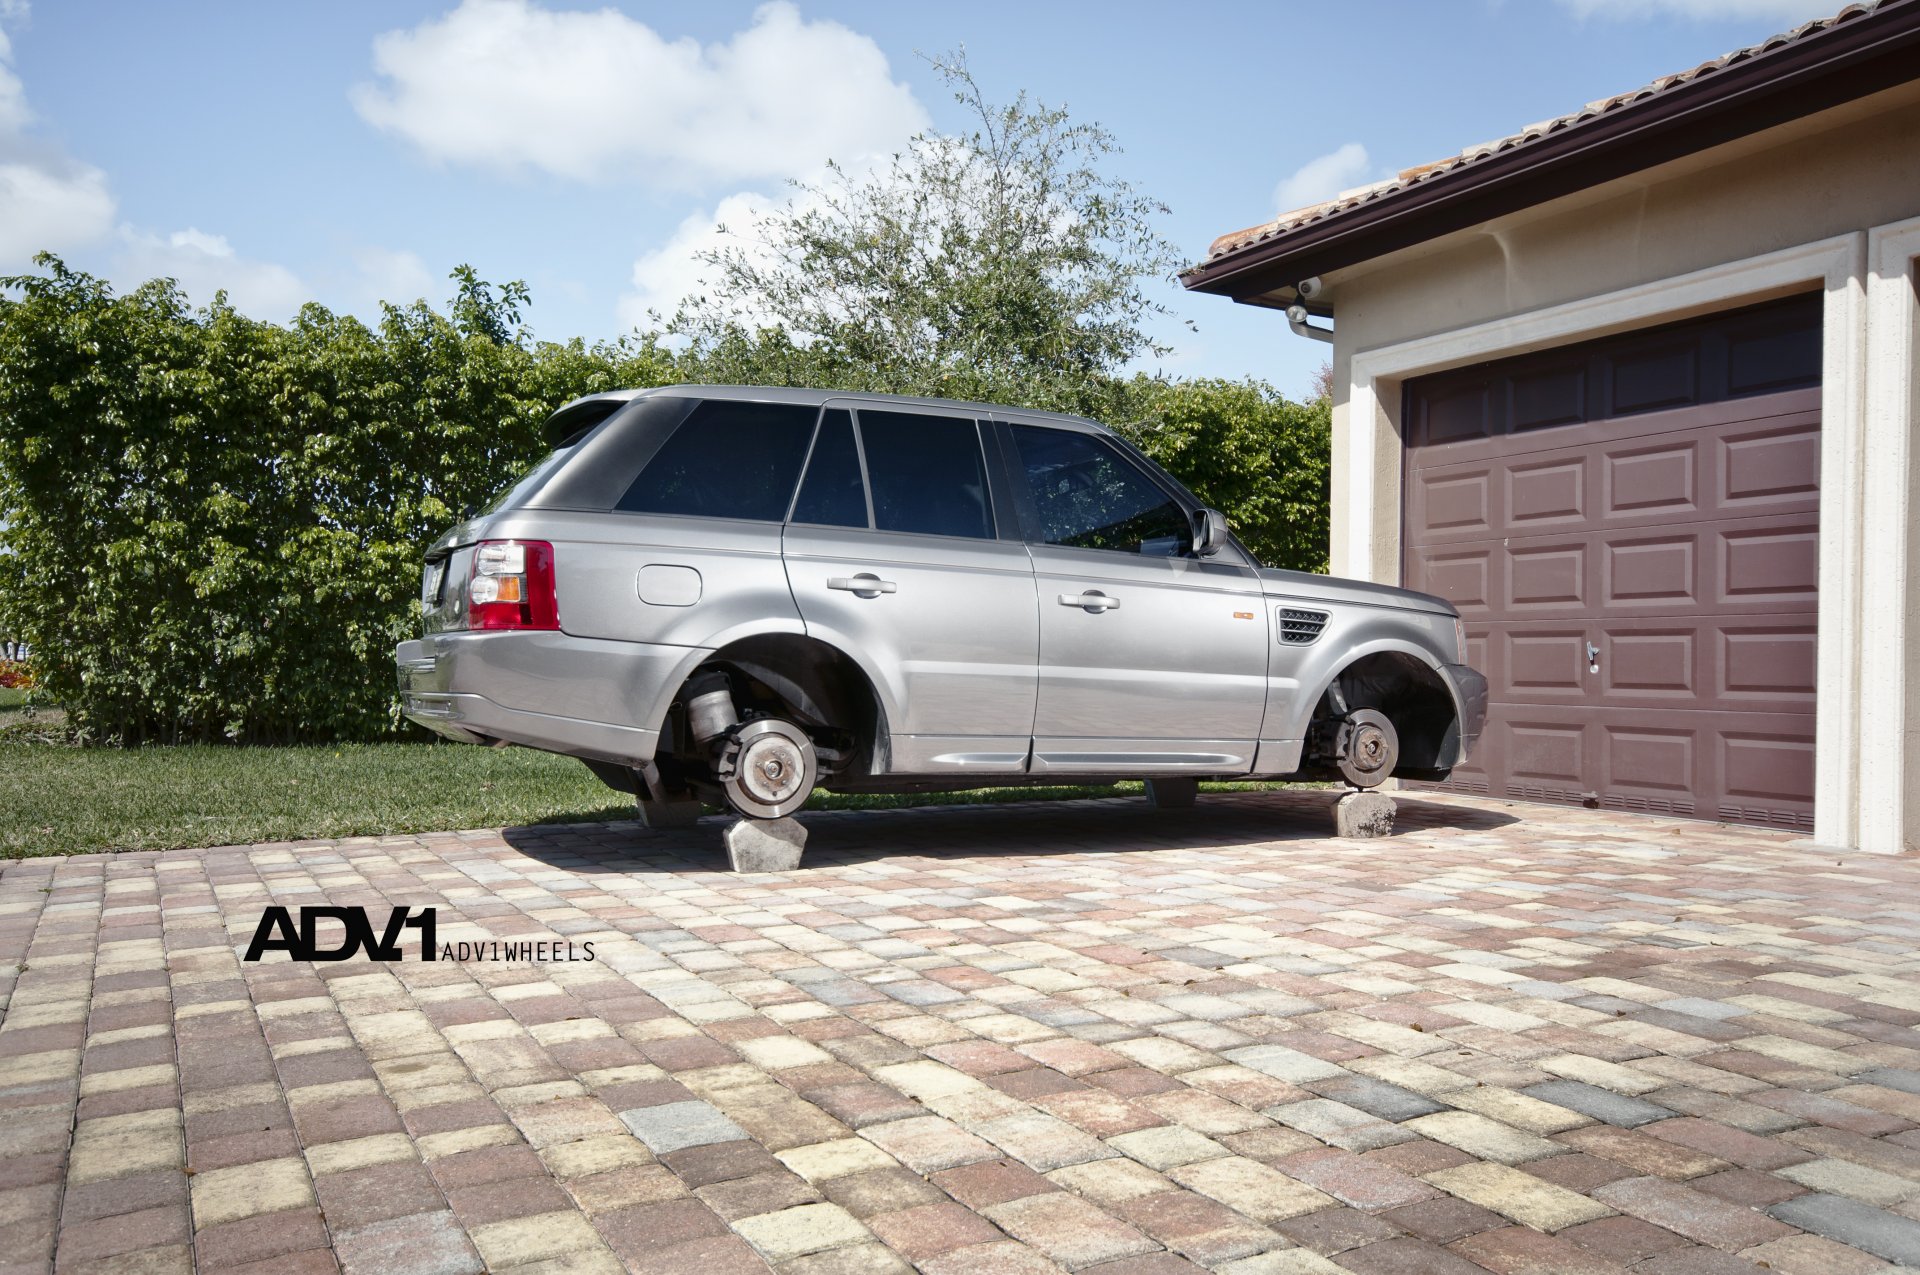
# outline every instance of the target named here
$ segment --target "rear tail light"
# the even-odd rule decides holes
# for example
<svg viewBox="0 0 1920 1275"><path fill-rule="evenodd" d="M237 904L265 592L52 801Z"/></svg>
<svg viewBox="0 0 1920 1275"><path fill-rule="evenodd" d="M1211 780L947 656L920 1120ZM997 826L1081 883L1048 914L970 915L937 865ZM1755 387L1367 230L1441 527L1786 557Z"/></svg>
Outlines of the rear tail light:
<svg viewBox="0 0 1920 1275"><path fill-rule="evenodd" d="M547 542L504 540L479 542L468 586L470 628L483 630L555 630L559 629L553 550Z"/></svg>

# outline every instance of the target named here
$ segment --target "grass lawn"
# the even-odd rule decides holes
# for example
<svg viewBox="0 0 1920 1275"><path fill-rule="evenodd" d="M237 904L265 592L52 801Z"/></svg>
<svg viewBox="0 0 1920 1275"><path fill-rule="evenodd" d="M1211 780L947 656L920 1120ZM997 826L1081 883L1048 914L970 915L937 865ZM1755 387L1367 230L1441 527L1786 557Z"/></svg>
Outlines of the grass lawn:
<svg viewBox="0 0 1920 1275"><path fill-rule="evenodd" d="M605 787L576 761L535 751L427 743L281 748L189 746L128 749L78 748L36 743L0 743L0 857L214 845L633 817L632 800ZM1142 789L1135 783L1093 788L1020 788L893 796L816 794L808 808L837 809L1106 796Z"/></svg>

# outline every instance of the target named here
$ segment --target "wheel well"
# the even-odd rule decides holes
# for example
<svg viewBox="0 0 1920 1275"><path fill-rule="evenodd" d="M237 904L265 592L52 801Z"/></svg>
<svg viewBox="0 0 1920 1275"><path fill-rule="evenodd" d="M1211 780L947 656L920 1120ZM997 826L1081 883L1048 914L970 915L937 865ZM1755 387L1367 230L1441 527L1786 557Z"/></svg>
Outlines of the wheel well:
<svg viewBox="0 0 1920 1275"><path fill-rule="evenodd" d="M1316 728L1340 718L1347 709L1374 708L1388 716L1398 734L1399 760L1392 774L1405 778L1427 778L1442 774L1449 768L1441 759L1456 754L1459 724L1452 696L1441 676L1415 656L1402 652L1381 652L1363 657L1341 671L1316 707L1309 738L1320 735Z"/></svg>
<svg viewBox="0 0 1920 1275"><path fill-rule="evenodd" d="M875 762L883 743L882 714L879 699L867 675L849 655L820 640L796 634L767 634L742 639L718 650L693 671L687 682L716 669L728 673L737 708L743 716L753 712L785 718L810 731L850 737L846 762L835 772L837 777L860 778L884 769ZM675 743L686 739L682 684L669 711L667 726Z"/></svg>

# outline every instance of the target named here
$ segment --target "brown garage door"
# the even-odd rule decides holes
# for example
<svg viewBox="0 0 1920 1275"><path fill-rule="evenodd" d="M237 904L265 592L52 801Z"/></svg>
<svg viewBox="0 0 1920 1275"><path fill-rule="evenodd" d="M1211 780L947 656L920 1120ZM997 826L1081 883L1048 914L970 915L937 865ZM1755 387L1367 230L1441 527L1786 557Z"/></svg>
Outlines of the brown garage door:
<svg viewBox="0 0 1920 1275"><path fill-rule="evenodd" d="M1466 621L1471 660L1490 680L1490 721L1475 758L1444 786L1460 791L1810 829L1812 813L1819 438L1820 298L1814 295L1419 379L1406 387L1404 576L1409 586L1452 599Z"/></svg>

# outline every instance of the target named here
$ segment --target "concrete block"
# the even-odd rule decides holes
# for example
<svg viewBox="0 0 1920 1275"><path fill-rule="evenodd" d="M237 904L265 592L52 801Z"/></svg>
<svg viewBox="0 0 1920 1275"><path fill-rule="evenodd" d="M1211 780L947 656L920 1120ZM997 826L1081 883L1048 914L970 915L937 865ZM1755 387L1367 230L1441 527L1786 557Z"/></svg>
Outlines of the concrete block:
<svg viewBox="0 0 1920 1275"><path fill-rule="evenodd" d="M705 808L698 800L655 800L639 796L636 800L640 820L649 829L685 828L694 826Z"/></svg>
<svg viewBox="0 0 1920 1275"><path fill-rule="evenodd" d="M1377 792L1362 791L1348 793L1337 801L1334 808L1335 835L1342 838L1377 838L1391 835L1396 811L1393 799Z"/></svg>
<svg viewBox="0 0 1920 1275"><path fill-rule="evenodd" d="M1198 790L1198 782L1195 778L1177 778L1150 779L1146 781L1146 792L1150 807L1158 809L1186 809L1195 806Z"/></svg>
<svg viewBox="0 0 1920 1275"><path fill-rule="evenodd" d="M784 817L772 820L739 819L727 826L724 837L732 869L737 872L782 872L799 868L807 836L806 829L793 818Z"/></svg>

